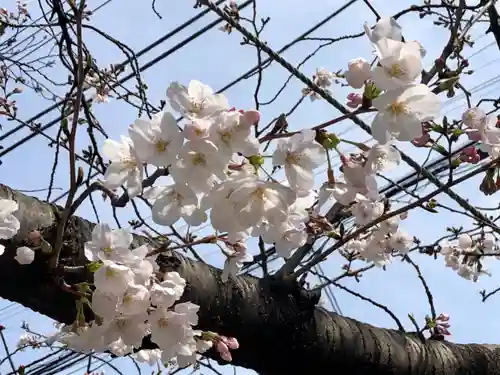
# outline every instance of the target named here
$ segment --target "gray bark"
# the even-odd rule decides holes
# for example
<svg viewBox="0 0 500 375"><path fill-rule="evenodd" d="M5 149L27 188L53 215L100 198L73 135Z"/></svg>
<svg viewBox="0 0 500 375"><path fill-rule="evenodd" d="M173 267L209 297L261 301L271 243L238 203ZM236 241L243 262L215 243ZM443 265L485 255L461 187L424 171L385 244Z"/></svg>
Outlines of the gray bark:
<svg viewBox="0 0 500 375"><path fill-rule="evenodd" d="M266 375L367 374L429 375L434 374L500 375L500 351L495 346L474 344L460 345L442 341L428 340L424 342L414 335L376 327L334 314L316 306L317 298L294 284L281 281L244 276L227 283L221 282L219 269L184 257L179 254L170 254L161 260L164 267L178 272L187 280L188 286L183 298L201 305L199 328L239 338L240 349L234 351L232 364L245 367ZM39 229L47 241L53 244L58 208L0 185L0 198L13 198L19 203L20 208L16 215L21 222L21 230L15 238L1 242L7 247L4 255L0 256L0 296L23 305L60 322L71 323L75 317L74 295L62 290L46 266L48 256L38 251L33 264L21 266L13 258L17 247L24 244L28 232ZM79 217L72 217L68 226L61 258L61 264L73 266L84 265L83 243L91 238L92 223ZM68 284L90 279L91 275L65 274ZM217 359L217 354L209 351L208 356ZM135 237L138 244L145 239Z"/></svg>

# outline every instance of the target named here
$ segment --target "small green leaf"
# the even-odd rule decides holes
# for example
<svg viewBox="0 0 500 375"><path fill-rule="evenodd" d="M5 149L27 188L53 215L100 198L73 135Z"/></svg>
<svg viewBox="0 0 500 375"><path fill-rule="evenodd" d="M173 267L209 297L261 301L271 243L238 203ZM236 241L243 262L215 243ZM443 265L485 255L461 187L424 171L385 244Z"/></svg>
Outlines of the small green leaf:
<svg viewBox="0 0 500 375"><path fill-rule="evenodd" d="M86 265L87 269L91 272L93 273L100 269L101 265L102 267L102 262L96 261L97 262L92 262Z"/></svg>
<svg viewBox="0 0 500 375"><path fill-rule="evenodd" d="M257 168L258 168L264 164L264 157L263 157L260 155L253 155L248 159L250 163L250 164Z"/></svg>
<svg viewBox="0 0 500 375"><path fill-rule="evenodd" d="M376 98L381 95L381 90L378 89L373 82L368 82L370 83L365 84L365 87L363 95L366 98L371 100Z"/></svg>
<svg viewBox="0 0 500 375"><path fill-rule="evenodd" d="M334 134L332 133L328 133L330 134L326 134L322 143L323 147L329 150L334 149L339 145L340 141L340 139Z"/></svg>

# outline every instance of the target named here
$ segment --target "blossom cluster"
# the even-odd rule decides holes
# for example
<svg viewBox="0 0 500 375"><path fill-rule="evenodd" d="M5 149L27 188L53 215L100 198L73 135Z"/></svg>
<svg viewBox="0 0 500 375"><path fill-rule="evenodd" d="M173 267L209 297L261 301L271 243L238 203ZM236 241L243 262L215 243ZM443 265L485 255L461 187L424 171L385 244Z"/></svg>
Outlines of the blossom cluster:
<svg viewBox="0 0 500 375"><path fill-rule="evenodd" d="M377 111L371 126L372 134L377 143L366 151L349 156L341 155L343 182L331 179L320 188L318 207L320 207L332 198L344 206L349 206L358 226L363 226L381 217L387 210L387 203L378 192L376 173L389 171L400 163L401 157L398 151L393 145L394 141L412 141L423 136L422 123L434 119L439 115L440 105L439 98L425 85L419 83L425 51L417 41L403 42L401 28L393 18L381 18L372 30L365 24L365 31L374 48L378 63L373 69L365 58L357 58L350 61L343 76L353 89L363 89L363 93L351 93L348 97L348 107L357 108L363 104L363 100L369 100ZM392 252L397 251L404 254L409 251L414 239L398 227L402 217L396 216L381 222L361 238L348 242L344 249L351 253L358 254L359 258L381 265L390 261Z"/></svg>
<svg viewBox="0 0 500 375"><path fill-rule="evenodd" d="M19 208L18 203L11 199L0 199L0 240L7 240L12 238L16 235L20 228L20 221L13 215ZM33 250L25 246L17 248L15 259L22 265L31 263L34 259L35 255ZM6 247L0 244L0 255L2 255Z"/></svg>
<svg viewBox="0 0 500 375"><path fill-rule="evenodd" d="M186 282L177 272L160 273L154 257L148 255L151 251L150 245L143 245L130 250L133 238L128 231L121 229L111 229L107 224L99 224L94 228L91 241L85 243L85 257L97 267L94 274L94 289L91 297L90 306L97 319L89 324L65 327L52 338L66 344L74 350L86 352L94 350L100 351L109 350L115 355L122 356L133 353L134 349L140 347L144 337L150 333L152 341L160 348L151 350L141 350L133 356L139 361L153 365L157 363L175 363L181 368L196 362L197 355L209 349L216 340L217 335L208 335L192 328L198 324L198 314L199 306L189 302L177 302L184 293Z"/></svg>
<svg viewBox="0 0 500 375"><path fill-rule="evenodd" d="M495 237L490 233L486 233L481 238L474 240L467 234L460 234L457 239L453 241L444 240L440 242L440 254L444 256L446 266L456 271L458 275L465 279L470 280L477 281L481 275L489 275L488 271L484 267L482 260L484 255L498 254L498 248Z"/></svg>
<svg viewBox="0 0 500 375"><path fill-rule="evenodd" d="M187 87L178 83L172 83L168 89L167 94L171 107L186 118L186 122L181 130L172 113L165 111L155 115L150 120L138 119L129 128L129 137L122 136L121 141L106 140L102 152L111 162L105 174L104 185L111 190L125 184L130 198L142 193L152 202L152 217L154 222L160 225L172 225L181 219L191 226L198 226L208 220L216 231L225 235L217 237L224 243L227 257L224 277L234 276L243 263L252 259L246 248L245 241L249 236L261 236L266 243L275 243L278 254L286 258L293 250L306 242L305 222L308 218L307 209L314 203L314 169L325 162L326 153L324 147L315 141L316 132L312 131L303 131L287 139L280 139L272 156L273 166L284 167L287 180L285 184L269 178L262 166L264 158L259 152L259 142L254 133L254 126L260 119L260 113L255 110L240 111L230 108L227 99L199 81L191 81ZM174 184L166 186L153 186L142 192L143 164L169 168Z"/></svg>
<svg viewBox="0 0 500 375"><path fill-rule="evenodd" d="M465 111L462 116L462 122L467 128L466 133L469 139L475 141L480 142L480 149L489 154L490 157L497 158L500 156L500 130L497 126L498 120L496 115L487 115L483 109L477 107L473 107ZM475 159L467 161L476 163L480 160ZM478 153L473 153L469 150L469 154L475 155Z"/></svg>

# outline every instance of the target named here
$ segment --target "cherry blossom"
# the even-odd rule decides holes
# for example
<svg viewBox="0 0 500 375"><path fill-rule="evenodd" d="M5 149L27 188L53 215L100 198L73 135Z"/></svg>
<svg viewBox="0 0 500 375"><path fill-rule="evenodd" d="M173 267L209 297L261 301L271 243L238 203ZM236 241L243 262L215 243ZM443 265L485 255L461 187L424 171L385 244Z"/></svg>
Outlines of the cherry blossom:
<svg viewBox="0 0 500 375"><path fill-rule="evenodd" d="M225 261L223 271L220 278L224 281L227 281L229 277L235 277L245 262L250 262L253 260L253 256L249 253L246 246L240 242L237 242L233 244L228 243L227 258Z"/></svg>
<svg viewBox="0 0 500 375"><path fill-rule="evenodd" d="M227 156L219 152L215 144L209 141L187 141L180 151L179 158L176 163L172 165L170 171L175 181L183 181L192 189L196 192L206 192L210 190L217 178L224 180L226 177L223 171L229 160Z"/></svg>
<svg viewBox="0 0 500 375"><path fill-rule="evenodd" d="M272 224L282 222L287 218L288 212L288 207L292 205L296 198L296 193L290 188L284 186L276 182L270 182L258 180L246 180L230 194L229 199L234 206L234 210L238 221L245 229L260 223L264 220Z"/></svg>
<svg viewBox="0 0 500 375"><path fill-rule="evenodd" d="M368 61L362 58L359 58L349 61L348 68L344 73L345 78L348 84L352 87L356 89L363 87L365 81L371 78L371 67Z"/></svg>
<svg viewBox="0 0 500 375"><path fill-rule="evenodd" d="M183 136L177 125L177 122L172 114L168 112L159 112L150 120L137 119L134 124L129 127L129 135L133 143L135 151L142 162L148 163L159 167L163 166L167 166L173 163L183 143Z"/></svg>
<svg viewBox="0 0 500 375"><path fill-rule="evenodd" d="M111 162L107 168L104 177L104 185L109 189L113 190L118 188L125 183L128 195L132 198L140 194L142 190L143 171L131 139L122 135L120 143L110 139L105 140L102 150L102 152Z"/></svg>
<svg viewBox="0 0 500 375"><path fill-rule="evenodd" d="M358 225L365 225L382 215L384 211L384 206L383 202L377 201L373 201L358 193L356 197L356 202L352 208L352 212Z"/></svg>
<svg viewBox="0 0 500 375"><path fill-rule="evenodd" d="M134 279L134 275L132 271L129 267L105 259L102 266L94 273L94 283L97 289L98 289L105 293L109 293L118 296L125 292L129 285Z"/></svg>
<svg viewBox="0 0 500 375"><path fill-rule="evenodd" d="M392 136L401 141L410 141L422 135L422 122L431 120L438 116L440 109L440 100L426 85L418 84L404 87L386 92L379 97L373 100L373 106L379 110L374 119L372 125L372 132L373 136L379 143L384 144L388 142Z"/></svg>
<svg viewBox="0 0 500 375"><path fill-rule="evenodd" d="M187 223L194 226L198 226L206 220L206 214L198 208L199 204L197 195L187 184L177 183L167 187L155 187L148 191L146 197L154 199L152 210L152 218L155 223L166 226L172 225L181 218Z"/></svg>
<svg viewBox="0 0 500 375"><path fill-rule="evenodd" d="M23 246L16 249L16 255L14 258L18 263L22 265L26 265L31 263L34 261L35 257L35 252L31 249L29 247Z"/></svg>
<svg viewBox="0 0 500 375"><path fill-rule="evenodd" d="M214 94L213 90L208 86L196 80L191 80L187 87L176 82L172 83L167 90L167 96L173 109L191 119L204 118L202 117L212 116L229 109L229 106L226 98L221 94Z"/></svg>
<svg viewBox="0 0 500 375"><path fill-rule="evenodd" d="M159 349L143 349L131 355L136 360L141 363L146 363L152 366L158 363L161 361L162 353L163 352Z"/></svg>
<svg viewBox="0 0 500 375"><path fill-rule="evenodd" d="M314 184L314 179L313 170L322 164L325 160L326 153L324 148L315 141L315 131L303 131L285 140L279 140L275 151L273 155L273 163L275 166L284 165L286 176L291 187L296 190L310 190Z"/></svg>
<svg viewBox="0 0 500 375"><path fill-rule="evenodd" d="M247 156L251 156L257 153L259 147L257 139L253 135L251 126L254 125L247 120L250 116L255 116L255 118L260 118L260 114L256 111L248 111L246 115L236 111L222 112L218 120L210 127L209 134L209 139L216 145L220 152L226 153L230 158L234 152L239 152Z"/></svg>
<svg viewBox="0 0 500 375"><path fill-rule="evenodd" d="M486 120L487 116L484 110L480 108L476 107L475 107L467 109L463 114L462 117L462 122L467 126L476 129Z"/></svg>
<svg viewBox="0 0 500 375"><path fill-rule="evenodd" d="M84 249L86 258L90 261L105 260L109 260L121 262L130 257L129 247L133 239L132 234L123 229L112 229L106 224L97 224L92 231L92 240L85 243Z"/></svg>
<svg viewBox="0 0 500 375"><path fill-rule="evenodd" d="M386 38L382 38L375 43L380 65L374 68L372 74L372 78L378 89L386 90L398 89L414 82L421 72L422 66L421 54L418 46L413 43L406 43Z"/></svg>
<svg viewBox="0 0 500 375"><path fill-rule="evenodd" d="M365 22L364 26L365 32L372 43L376 43L378 41L383 38L388 38L397 41L402 41L402 29L395 19L391 17L392 18L380 18L372 30Z"/></svg>
<svg viewBox="0 0 500 375"><path fill-rule="evenodd" d="M381 144L377 144L372 146L367 154L365 167L369 175L370 174L385 171L389 171L398 165L401 161L401 156L398 150L389 144L379 145Z"/></svg>
<svg viewBox="0 0 500 375"><path fill-rule="evenodd" d="M406 232L400 230L392 234L389 240L389 244L393 249L398 251L403 254L407 253L410 249L414 241L413 237L409 236Z"/></svg>
<svg viewBox="0 0 500 375"><path fill-rule="evenodd" d="M20 223L18 219L12 214L17 211L19 207L18 203L16 201L8 199L0 199L0 239L9 239L16 235L16 234L20 228ZM0 250L2 254L4 250L4 247L0 244Z"/></svg>

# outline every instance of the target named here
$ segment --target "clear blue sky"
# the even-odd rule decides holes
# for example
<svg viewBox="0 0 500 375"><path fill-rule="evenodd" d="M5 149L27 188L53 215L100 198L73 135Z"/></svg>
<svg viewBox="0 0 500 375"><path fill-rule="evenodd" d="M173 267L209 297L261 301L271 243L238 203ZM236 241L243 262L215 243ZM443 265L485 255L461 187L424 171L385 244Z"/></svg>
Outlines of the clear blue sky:
<svg viewBox="0 0 500 375"><path fill-rule="evenodd" d="M157 103L164 98L167 85L174 80L186 83L191 79L198 79L217 90L256 64L254 48L240 46L241 37L235 32L229 36L214 29L145 72L143 77L149 88L148 94L151 101ZM498 343L500 322L493 312L496 300L482 305L478 292L481 288L492 289L499 283L498 266L491 264L492 278L485 278L476 284L462 279L444 265L444 261L415 256L434 295L437 311L451 314L452 340L456 342ZM197 13L192 7L194 0L176 1L157 1L157 8L164 17L159 21L151 10L149 2L114 1L95 14L93 20L95 24L136 51ZM344 284L386 305L411 329L407 314L413 312L420 323L429 311L425 295L413 269L396 261L384 271L376 270L366 273L359 284L349 279ZM262 17L272 17L263 37L273 49L278 49L343 4L343 0L310 0L291 7L289 1L260 1L259 10ZM1 160L2 183L18 189L39 189L47 186L54 156L45 139L41 135ZM499 52L490 36L482 37L479 29L474 51L465 50L475 74L462 80L463 85L469 89L493 79L492 84L474 93L473 103L483 97L490 97L498 90L497 77ZM370 57L371 47L365 37L335 44L322 50L300 70L311 76L316 68L324 67L332 71L344 69L349 58ZM472 224L461 216L444 213L435 215L414 210L403 224L405 230L426 242L432 241L444 232L445 227ZM427 66L438 56L447 36L443 31L432 26L431 22L410 15L400 20L406 40L418 39L427 50ZM363 22L375 23L374 17L361 0L312 35L318 37L336 37L361 31ZM96 113L102 125L112 138L118 138L136 118L135 110L123 103L113 101L108 104L96 106ZM45 332L52 331L51 320L17 306L0 311L0 323L6 325L9 341L15 343L21 332L19 326L23 320L28 321L33 329ZM334 290L344 315L379 326L394 327L392 320L383 312L338 290ZM312 103L307 100L289 119L290 127L294 129L315 125L337 116L338 112L328 104L320 101ZM301 83L294 78L277 101L261 109L265 123L291 107L300 97ZM121 61L124 57L114 48L94 34L88 33L86 39L100 66ZM289 75L282 67L275 64L264 73L261 101L266 101L273 96ZM243 108L253 108L254 78L240 83L226 92L231 104ZM140 63L155 57L213 20L215 16L209 15L141 58ZM19 115L25 120L47 106L47 102L32 94L18 96ZM477 179L454 189L478 205L497 205L497 195L487 199L476 190L479 183ZM315 49L319 42L304 41L289 50L283 56L295 65ZM371 2L381 15L389 15L416 2L408 0L391 1L377 0ZM68 184L67 152L61 151L61 158L55 180L55 187L66 188ZM346 121L336 126L337 133L348 132L347 139L365 141L369 136ZM457 98L444 104L443 113L455 118L459 117L465 105L463 99ZM343 262L340 257L334 256L322 266L328 276L338 275ZM214 248L208 247L200 251L211 264L220 265L222 259ZM110 209L106 203L97 203L101 220L113 223ZM426 158L427 153L410 147L402 147L420 162ZM37 356L37 352L28 352L16 358L16 364L27 363ZM129 207L118 211L123 224L135 216ZM81 216L95 220L90 205L85 205L78 211ZM334 96L342 102L349 90L333 86ZM1 145L7 146L29 133L24 129ZM68 73L56 66L50 74L64 80ZM389 176L402 176L410 170L403 166ZM82 128L80 142L81 149L87 144L86 131ZM40 119L42 123L50 121L56 114L52 113ZM102 0L89 0L90 8L99 5ZM324 171L318 175L318 183L325 178ZM248 8L242 14L249 17L252 11ZM449 199L440 196L441 203L449 203ZM48 133L54 136L57 131L54 127ZM126 359L121 368L131 365ZM7 131L13 124L3 124ZM0 309L9 304L0 302ZM222 372L230 373L227 366ZM0 372L9 370L2 366ZM242 370L242 375L251 372Z"/></svg>

